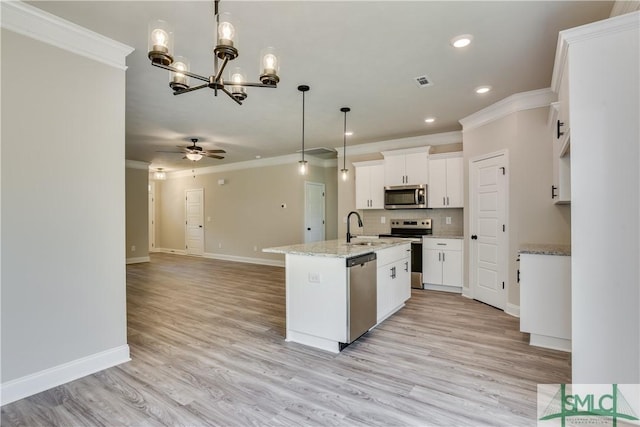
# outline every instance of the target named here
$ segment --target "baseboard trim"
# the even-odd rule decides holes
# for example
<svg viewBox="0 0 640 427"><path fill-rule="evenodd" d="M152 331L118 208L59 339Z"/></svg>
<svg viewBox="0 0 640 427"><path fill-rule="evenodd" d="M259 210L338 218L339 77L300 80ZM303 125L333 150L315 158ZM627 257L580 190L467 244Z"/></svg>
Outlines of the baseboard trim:
<svg viewBox="0 0 640 427"><path fill-rule="evenodd" d="M94 354L13 380L2 383L1 390L0 405L4 405L80 378L117 365L130 361L130 357L129 346L126 344L121 346L117 347Z"/></svg>
<svg viewBox="0 0 640 427"><path fill-rule="evenodd" d="M441 285L433 284L429 284L425 283L423 286L423 289L428 290L432 290L441 291L460 294L462 293L462 287L450 286Z"/></svg>
<svg viewBox="0 0 640 427"><path fill-rule="evenodd" d="M166 253L182 255L187 255L186 250L176 249L161 248L157 248L156 247L155 252Z"/></svg>
<svg viewBox="0 0 640 427"><path fill-rule="evenodd" d="M150 262L150 257L148 256L144 257L126 258L126 264L132 264L139 263Z"/></svg>
<svg viewBox="0 0 640 427"><path fill-rule="evenodd" d="M520 317L520 306L515 304L507 303L504 311L505 313L518 318Z"/></svg>
<svg viewBox="0 0 640 427"><path fill-rule="evenodd" d="M471 292L470 288L466 287L463 287L462 290L462 296L469 299L473 299L473 296Z"/></svg>
<svg viewBox="0 0 640 427"><path fill-rule="evenodd" d="M214 259L236 262L255 264L279 267L285 267L285 263L284 260L274 260L258 258L248 257L244 257L231 255L212 253L204 253L203 257L207 258Z"/></svg>
<svg viewBox="0 0 640 427"><path fill-rule="evenodd" d="M572 348L571 340L534 334L532 333L530 336L530 345L540 347L567 352L571 352Z"/></svg>

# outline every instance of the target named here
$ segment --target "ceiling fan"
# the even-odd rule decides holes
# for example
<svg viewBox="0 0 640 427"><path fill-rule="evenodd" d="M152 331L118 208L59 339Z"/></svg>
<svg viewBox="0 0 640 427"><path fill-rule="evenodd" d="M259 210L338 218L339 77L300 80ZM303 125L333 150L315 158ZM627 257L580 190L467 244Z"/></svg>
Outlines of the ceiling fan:
<svg viewBox="0 0 640 427"><path fill-rule="evenodd" d="M204 150L201 146L197 146L198 138L191 138L192 144L191 146L176 146L182 150L180 151L159 151L157 152L170 153L182 153L186 155L182 159L187 159L193 161L197 161L204 157L219 159L224 159L224 156L217 155L219 154L226 153L226 151L221 149L208 150Z"/></svg>

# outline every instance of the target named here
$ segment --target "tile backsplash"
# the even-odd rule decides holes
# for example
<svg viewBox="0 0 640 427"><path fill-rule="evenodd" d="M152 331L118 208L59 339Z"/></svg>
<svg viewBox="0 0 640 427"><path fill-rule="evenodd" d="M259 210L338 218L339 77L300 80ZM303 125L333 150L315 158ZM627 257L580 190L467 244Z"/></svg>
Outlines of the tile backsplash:
<svg viewBox="0 0 640 427"><path fill-rule="evenodd" d="M363 210L363 219L364 227L361 234L368 235L374 235L390 233L390 219L409 219L432 218L433 235L454 235L459 236L463 234L463 208L452 208L450 209L413 209L391 210ZM451 224L446 224L446 217L451 217ZM380 220L385 217L385 224Z"/></svg>

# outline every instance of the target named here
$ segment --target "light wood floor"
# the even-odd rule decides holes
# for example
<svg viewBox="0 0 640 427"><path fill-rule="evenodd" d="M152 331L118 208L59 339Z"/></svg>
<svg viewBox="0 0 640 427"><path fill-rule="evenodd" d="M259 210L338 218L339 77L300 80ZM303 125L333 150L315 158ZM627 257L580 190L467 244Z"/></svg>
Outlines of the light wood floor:
<svg viewBox="0 0 640 427"><path fill-rule="evenodd" d="M165 254L151 254L151 263L127 265L128 330L132 361L2 407L1 426L122 426L126 425L313 426L515 426L536 424L536 383L570 383L570 354L528 346L526 335L519 332L519 320L483 304L457 295L432 291L414 290L405 308L337 355L283 341L285 326L284 269Z"/></svg>

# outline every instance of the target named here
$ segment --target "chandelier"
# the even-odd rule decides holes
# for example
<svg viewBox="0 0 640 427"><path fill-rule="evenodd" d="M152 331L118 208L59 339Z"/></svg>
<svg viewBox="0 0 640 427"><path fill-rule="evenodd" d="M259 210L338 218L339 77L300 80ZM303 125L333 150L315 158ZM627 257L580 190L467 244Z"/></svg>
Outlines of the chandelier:
<svg viewBox="0 0 640 427"><path fill-rule="evenodd" d="M214 74L207 77L190 72L189 61L185 58L173 55L173 29L166 21L158 20L149 23L148 55L152 65L170 71L170 86L175 96L205 88L213 89L216 97L219 91L223 92L240 105L247 96L246 87L276 88L279 81L278 73L279 69L279 62L273 47L268 47L262 50L260 56L260 83L247 82L245 72L237 67L230 71L226 82L222 75L228 63L238 57L239 53L234 44L236 37L236 30L230 13L218 13L218 6L219 0L214 0L214 11L217 30L217 41L214 51ZM196 86L190 86L190 78L204 82Z"/></svg>

